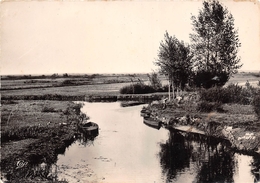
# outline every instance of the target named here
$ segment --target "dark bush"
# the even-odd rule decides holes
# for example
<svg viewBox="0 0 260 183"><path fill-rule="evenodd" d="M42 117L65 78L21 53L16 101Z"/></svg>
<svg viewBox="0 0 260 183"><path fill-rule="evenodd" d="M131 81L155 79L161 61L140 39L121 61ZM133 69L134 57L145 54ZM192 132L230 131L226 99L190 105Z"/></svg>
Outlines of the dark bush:
<svg viewBox="0 0 260 183"><path fill-rule="evenodd" d="M81 109L84 105L84 103L78 103L76 104L72 107L74 110L76 114L76 115L80 115L81 113Z"/></svg>
<svg viewBox="0 0 260 183"><path fill-rule="evenodd" d="M197 111L201 112L205 112L218 111L223 111L223 109L221 107L221 103L217 102L211 102L201 101L203 102L199 102L197 106Z"/></svg>
<svg viewBox="0 0 260 183"><path fill-rule="evenodd" d="M155 89L152 87L148 85L137 83L135 84L133 84L128 86L124 86L124 87L120 89L120 94L140 94L151 93L155 92Z"/></svg>
<svg viewBox="0 0 260 183"><path fill-rule="evenodd" d="M223 91L224 89L226 93L228 98L229 98L228 102L236 103L240 103L240 101L244 99L241 98L241 93L243 89L243 87L241 86L236 85L238 84L232 84L234 83L230 84L226 87L228 88L223 88Z"/></svg>
<svg viewBox="0 0 260 183"><path fill-rule="evenodd" d="M162 84L157 73L156 72L152 72L154 73L148 74L148 79L149 77L150 85L156 90L160 90L158 89L162 88Z"/></svg>
<svg viewBox="0 0 260 183"><path fill-rule="evenodd" d="M229 77L228 73L223 72L219 73L215 73L208 71L200 71L195 74L194 73L193 80L193 84L197 87L210 88L216 86L223 86L228 81L228 77Z"/></svg>
<svg viewBox="0 0 260 183"><path fill-rule="evenodd" d="M52 107L45 107L47 106L43 107L42 112L58 112Z"/></svg>
<svg viewBox="0 0 260 183"><path fill-rule="evenodd" d="M57 94L46 94L42 96L41 96L43 100L62 100L62 97L64 96Z"/></svg>
<svg viewBox="0 0 260 183"><path fill-rule="evenodd" d="M252 73L251 75L255 76L256 77L260 77L260 72L258 73Z"/></svg>
<svg viewBox="0 0 260 183"><path fill-rule="evenodd" d="M215 87L208 89L204 89L200 90L199 95L200 93L200 99L203 101L212 102L229 103L230 101L230 96L228 92L223 88L219 87Z"/></svg>
<svg viewBox="0 0 260 183"><path fill-rule="evenodd" d="M75 83L71 80L64 80L61 84L61 86L74 85Z"/></svg>
<svg viewBox="0 0 260 183"><path fill-rule="evenodd" d="M236 84L229 84L226 88L220 87L215 87L207 89L203 89L199 92L201 100L211 102L231 103L236 103L244 105L248 105L252 104L253 96L257 93L257 89L253 87L247 82L245 87L239 86Z"/></svg>
<svg viewBox="0 0 260 183"><path fill-rule="evenodd" d="M252 104L254 96L256 95L258 90L252 86L251 86L249 82L247 81L244 88L242 90L240 94L241 101L239 102L242 104L246 104L244 105L251 104Z"/></svg>
<svg viewBox="0 0 260 183"><path fill-rule="evenodd" d="M168 92L169 88L169 86L167 85L163 85L162 87L157 90L157 92ZM172 91L172 86L170 89L171 93Z"/></svg>
<svg viewBox="0 0 260 183"><path fill-rule="evenodd" d="M260 119L260 93L259 93L255 95L252 103L254 108L255 113L257 114L258 119Z"/></svg>

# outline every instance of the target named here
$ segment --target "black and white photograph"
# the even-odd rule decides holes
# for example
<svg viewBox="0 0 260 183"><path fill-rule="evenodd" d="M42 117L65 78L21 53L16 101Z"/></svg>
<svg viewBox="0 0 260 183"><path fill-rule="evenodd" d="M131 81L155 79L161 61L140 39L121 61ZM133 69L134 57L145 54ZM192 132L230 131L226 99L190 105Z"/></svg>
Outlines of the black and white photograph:
<svg viewBox="0 0 260 183"><path fill-rule="evenodd" d="M1 113L0 183L260 183L260 0L255 0L124 0L106 1L84 0L0 0L0 35Z"/></svg>

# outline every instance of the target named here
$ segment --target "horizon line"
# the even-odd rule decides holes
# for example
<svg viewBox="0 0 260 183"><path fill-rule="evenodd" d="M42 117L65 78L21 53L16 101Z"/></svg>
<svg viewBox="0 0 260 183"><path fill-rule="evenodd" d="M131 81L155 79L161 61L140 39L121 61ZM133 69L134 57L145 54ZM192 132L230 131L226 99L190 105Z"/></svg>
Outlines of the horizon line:
<svg viewBox="0 0 260 183"><path fill-rule="evenodd" d="M112 73L108 72L98 73L99 72L94 72L82 73L84 72L74 73L65 72L59 73L60 72L50 73L39 73L35 74L37 73L25 74L6 74L2 75L2 73L0 76L30 76L28 75L35 76L39 76L43 75L47 76L55 74L61 75L65 74L72 75L85 75L102 74L112 75L125 74L146 74L154 72L152 71L150 72L110 72ZM260 72L260 70L238 70L238 73L245 72Z"/></svg>

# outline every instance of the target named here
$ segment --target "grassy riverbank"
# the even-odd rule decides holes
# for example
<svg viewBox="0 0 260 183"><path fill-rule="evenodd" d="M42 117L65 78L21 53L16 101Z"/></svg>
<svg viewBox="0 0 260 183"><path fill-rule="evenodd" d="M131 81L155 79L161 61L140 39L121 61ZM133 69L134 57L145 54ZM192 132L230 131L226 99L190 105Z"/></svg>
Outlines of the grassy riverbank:
<svg viewBox="0 0 260 183"><path fill-rule="evenodd" d="M56 162L58 153L63 153L68 145L74 141L74 135L76 131L76 124L78 120L80 105L64 101L25 101L21 100L13 101L2 101L1 112L1 172L5 174L12 182L29 182L32 178L33 182L53 180L53 176L42 173L47 171L35 168L35 167L43 163L49 165ZM23 162L25 164L20 167L19 163Z"/></svg>
<svg viewBox="0 0 260 183"><path fill-rule="evenodd" d="M256 153L260 156L260 122L256 113L252 105L248 105L229 103L220 105L219 108L214 109L208 112L203 112L198 110L199 98L196 98L192 100L183 100L179 102L175 100L167 103L166 108L161 102L150 105L146 108L150 111L152 116L168 124L168 127L173 128L177 127L184 126L188 127L187 134L197 129L203 131L207 135L220 138L226 139L230 141L232 147L236 150L247 154Z"/></svg>

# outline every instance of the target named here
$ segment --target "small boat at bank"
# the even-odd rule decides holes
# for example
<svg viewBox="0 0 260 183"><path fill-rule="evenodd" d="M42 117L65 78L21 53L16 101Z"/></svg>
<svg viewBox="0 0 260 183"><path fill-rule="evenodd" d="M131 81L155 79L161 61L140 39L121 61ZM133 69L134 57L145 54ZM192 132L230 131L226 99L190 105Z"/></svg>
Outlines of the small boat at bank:
<svg viewBox="0 0 260 183"><path fill-rule="evenodd" d="M93 135L98 134L99 130L99 128L98 124L97 124L93 122L84 122L86 123L82 122L84 123L79 124L78 129L79 127L79 130L85 134L89 135Z"/></svg>
<svg viewBox="0 0 260 183"><path fill-rule="evenodd" d="M144 108L143 108L140 113L140 115L146 118L150 117L151 111Z"/></svg>
<svg viewBox="0 0 260 183"><path fill-rule="evenodd" d="M150 117L150 113L141 113L140 115L143 117L147 118Z"/></svg>
<svg viewBox="0 0 260 183"><path fill-rule="evenodd" d="M156 119L149 117L144 117L143 121L145 125L146 124L148 126L159 130L161 128L162 124L162 122Z"/></svg>

